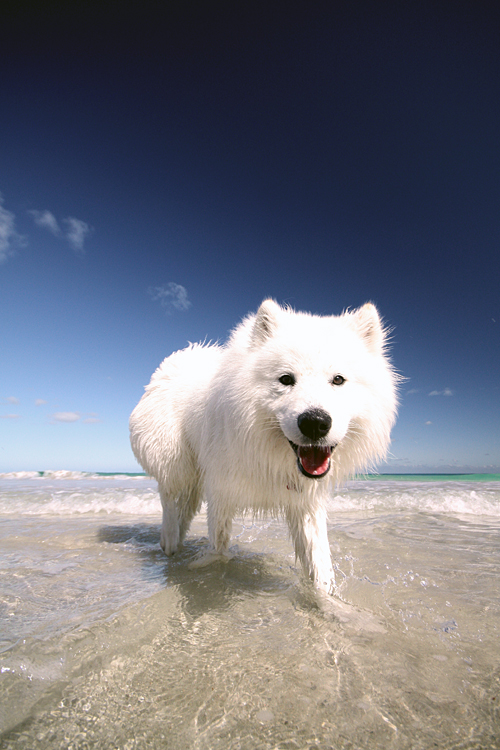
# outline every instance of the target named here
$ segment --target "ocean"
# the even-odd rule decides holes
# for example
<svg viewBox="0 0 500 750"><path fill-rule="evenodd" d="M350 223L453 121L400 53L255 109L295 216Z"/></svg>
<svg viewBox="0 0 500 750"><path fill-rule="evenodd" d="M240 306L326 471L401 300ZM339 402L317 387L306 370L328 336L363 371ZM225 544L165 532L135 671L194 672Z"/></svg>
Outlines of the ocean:
<svg viewBox="0 0 500 750"><path fill-rule="evenodd" d="M187 564L206 541L206 515L197 515L181 554L166 559L159 547L161 510L155 481L142 475L98 475L62 472L0 474L0 748L53 749L291 750L500 749L500 475L440 476L380 476L355 479L333 493L329 510L329 536L338 587L334 600L317 594L297 566L285 523L275 520L238 519L234 524L230 562L190 571Z"/></svg>

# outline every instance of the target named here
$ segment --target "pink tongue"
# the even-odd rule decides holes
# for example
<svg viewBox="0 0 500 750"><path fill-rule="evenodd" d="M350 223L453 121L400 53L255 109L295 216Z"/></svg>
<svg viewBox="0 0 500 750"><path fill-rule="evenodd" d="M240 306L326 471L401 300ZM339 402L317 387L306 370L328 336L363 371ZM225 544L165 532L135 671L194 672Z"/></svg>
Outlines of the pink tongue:
<svg viewBox="0 0 500 750"><path fill-rule="evenodd" d="M308 474L321 476L323 474L328 470L331 453L330 447L306 446L298 446L298 456L302 466Z"/></svg>

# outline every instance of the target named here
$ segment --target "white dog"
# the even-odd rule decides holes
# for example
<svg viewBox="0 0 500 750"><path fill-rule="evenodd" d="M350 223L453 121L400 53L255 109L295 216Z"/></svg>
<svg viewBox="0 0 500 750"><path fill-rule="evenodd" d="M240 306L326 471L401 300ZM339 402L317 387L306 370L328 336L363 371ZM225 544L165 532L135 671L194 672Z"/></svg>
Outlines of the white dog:
<svg viewBox="0 0 500 750"><path fill-rule="evenodd" d="M385 334L375 307L371 303L340 316L322 317L282 308L272 300L265 300L256 314L248 316L233 332L226 346L193 345L166 358L154 374L130 420L131 442L135 456L146 472L157 479L163 508L161 547L170 556L181 544L202 501L206 500L210 551L198 564L205 564L214 559L227 559L233 516L250 508L255 513L282 513L287 520L298 557L304 569L319 588L331 593L335 582L327 534L326 505L334 484L386 456L396 409L396 376L385 354Z"/></svg>

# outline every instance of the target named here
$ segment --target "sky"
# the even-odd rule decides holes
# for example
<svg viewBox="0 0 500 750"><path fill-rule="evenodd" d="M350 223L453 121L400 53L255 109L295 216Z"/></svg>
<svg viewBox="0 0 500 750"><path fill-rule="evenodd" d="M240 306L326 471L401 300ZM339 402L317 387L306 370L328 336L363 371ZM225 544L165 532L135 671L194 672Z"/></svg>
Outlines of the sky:
<svg viewBox="0 0 500 750"><path fill-rule="evenodd" d="M193 340L224 341L232 327L268 295L297 309L329 315L373 301L392 330L391 360L402 375L401 404L388 462L379 467L382 472L500 472L500 10L492 2L441 2L195 3L50 2L6 4L0 31L0 470L140 471L129 446L128 417L161 359Z"/></svg>

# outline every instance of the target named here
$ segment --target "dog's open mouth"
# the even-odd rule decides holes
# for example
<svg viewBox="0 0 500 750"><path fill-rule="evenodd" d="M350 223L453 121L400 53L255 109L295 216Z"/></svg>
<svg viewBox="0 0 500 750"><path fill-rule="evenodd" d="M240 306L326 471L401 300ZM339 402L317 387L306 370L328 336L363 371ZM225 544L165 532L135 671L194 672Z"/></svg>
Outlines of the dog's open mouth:
<svg viewBox="0 0 500 750"><path fill-rule="evenodd" d="M300 471L307 477L311 478L318 479L326 475L330 469L331 463L331 456L335 446L329 446L311 445L301 446L289 441L297 456L297 460Z"/></svg>

